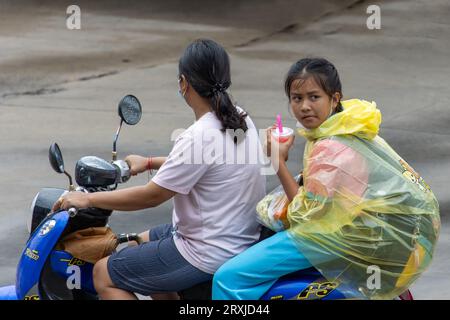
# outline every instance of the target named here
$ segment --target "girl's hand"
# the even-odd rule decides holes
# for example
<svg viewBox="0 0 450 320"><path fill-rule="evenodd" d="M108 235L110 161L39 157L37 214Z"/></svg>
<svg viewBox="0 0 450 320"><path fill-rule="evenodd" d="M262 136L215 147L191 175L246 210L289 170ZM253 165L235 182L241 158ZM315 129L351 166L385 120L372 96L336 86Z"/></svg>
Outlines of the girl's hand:
<svg viewBox="0 0 450 320"><path fill-rule="evenodd" d="M274 124L272 126L267 128L266 131L266 141L264 150L265 150L267 157L271 157L271 153L272 141L273 138L271 133L277 126L278 125Z"/></svg>
<svg viewBox="0 0 450 320"><path fill-rule="evenodd" d="M84 209L90 207L89 195L88 193L80 192L70 192L65 195L59 198L55 203L52 208L52 212L54 212L61 209L68 210L68 209L73 207L79 209Z"/></svg>
<svg viewBox="0 0 450 320"><path fill-rule="evenodd" d="M288 140L282 143L277 142L275 139L272 140L276 142L274 143L278 143L278 155L279 161L287 161L288 159L288 155L289 151L292 146L295 139L295 135L291 135L288 139Z"/></svg>
<svg viewBox="0 0 450 320"><path fill-rule="evenodd" d="M128 165L130 168L130 172L133 176L146 171L148 168L148 158L137 155L128 155L124 160Z"/></svg>
<svg viewBox="0 0 450 320"><path fill-rule="evenodd" d="M278 159L280 160L287 161L288 159L288 154L289 150L292 146L295 139L295 135L290 136L287 141L286 141L282 143L278 142L272 135L272 131L277 129L277 125L275 124L266 129L266 146L265 150L268 157L271 157L271 153L272 145L274 146L274 150L278 150Z"/></svg>

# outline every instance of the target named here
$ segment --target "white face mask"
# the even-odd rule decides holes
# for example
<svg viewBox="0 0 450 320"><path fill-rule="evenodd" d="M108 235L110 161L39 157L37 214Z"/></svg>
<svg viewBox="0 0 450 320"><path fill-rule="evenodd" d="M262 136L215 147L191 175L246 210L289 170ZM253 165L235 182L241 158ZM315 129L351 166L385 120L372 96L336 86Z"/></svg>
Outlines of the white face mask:
<svg viewBox="0 0 450 320"><path fill-rule="evenodd" d="M305 129L305 127L300 123L302 122L297 121L296 124L296 128L299 129Z"/></svg>
<svg viewBox="0 0 450 320"><path fill-rule="evenodd" d="M327 119L330 118L333 113L333 109L332 105L333 107L333 102L331 102L330 107L330 112L327 118Z"/></svg>
<svg viewBox="0 0 450 320"><path fill-rule="evenodd" d="M178 89L178 96L182 99L184 100L184 97L182 93L181 94L181 89Z"/></svg>
<svg viewBox="0 0 450 320"><path fill-rule="evenodd" d="M181 78L179 78L178 81L178 85L179 89L178 90L178 94L181 99L185 100L183 93L182 94L180 86Z"/></svg>

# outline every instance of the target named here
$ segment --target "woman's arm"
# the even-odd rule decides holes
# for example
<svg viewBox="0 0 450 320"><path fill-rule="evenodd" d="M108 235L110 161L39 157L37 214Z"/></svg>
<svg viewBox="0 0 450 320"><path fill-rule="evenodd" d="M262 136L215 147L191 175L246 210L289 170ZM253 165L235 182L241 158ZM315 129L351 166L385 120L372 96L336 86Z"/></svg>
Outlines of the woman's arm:
<svg viewBox="0 0 450 320"><path fill-rule="evenodd" d="M147 171L149 168L152 169L157 170L163 165L167 158L165 157L145 157L137 155L129 155L123 160L129 165L130 169L132 175L136 175L143 172Z"/></svg>
<svg viewBox="0 0 450 320"><path fill-rule="evenodd" d="M71 192L60 198L54 205L52 211L55 211L61 209L68 209L72 207L79 209L94 207L111 210L130 211L139 210L152 207L155 207L173 197L177 193L160 186L151 181L147 185L132 187L120 190L93 193Z"/></svg>
<svg viewBox="0 0 450 320"><path fill-rule="evenodd" d="M163 165L167 158L168 157L152 157L151 164L152 162L151 169L157 170Z"/></svg>
<svg viewBox="0 0 450 320"><path fill-rule="evenodd" d="M170 190L164 188L158 185L153 182L149 182L148 184L142 186L138 186L110 192L101 192L88 194L89 203L88 207L96 207L105 209L125 211L133 211L157 206L173 197L176 193Z"/></svg>

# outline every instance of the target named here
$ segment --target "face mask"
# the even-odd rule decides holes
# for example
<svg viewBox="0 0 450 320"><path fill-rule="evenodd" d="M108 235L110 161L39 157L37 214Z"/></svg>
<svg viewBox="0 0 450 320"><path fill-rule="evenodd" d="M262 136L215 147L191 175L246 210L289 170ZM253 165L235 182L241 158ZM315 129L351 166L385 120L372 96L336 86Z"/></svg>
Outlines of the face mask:
<svg viewBox="0 0 450 320"><path fill-rule="evenodd" d="M178 89L178 96L182 99L184 100L184 97L182 93L181 94L181 89Z"/></svg>
<svg viewBox="0 0 450 320"><path fill-rule="evenodd" d="M334 112L333 113L333 109L332 105L333 105L331 102L330 107L330 112L327 118L327 119L331 117Z"/></svg>
<svg viewBox="0 0 450 320"><path fill-rule="evenodd" d="M179 86L178 93L179 97L184 100L184 96L182 92L181 91L180 84L181 78L179 78L178 81L178 88Z"/></svg>

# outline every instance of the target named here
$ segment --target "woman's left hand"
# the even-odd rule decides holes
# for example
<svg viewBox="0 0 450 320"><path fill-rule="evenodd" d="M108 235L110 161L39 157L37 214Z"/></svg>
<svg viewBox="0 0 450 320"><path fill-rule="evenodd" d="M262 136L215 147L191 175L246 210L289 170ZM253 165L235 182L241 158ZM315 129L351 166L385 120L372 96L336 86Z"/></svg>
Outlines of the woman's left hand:
<svg viewBox="0 0 450 320"><path fill-rule="evenodd" d="M53 206L52 211L53 212L54 212L61 209L68 210L68 209L73 207L78 209L82 209L90 207L89 195L88 193L80 192L70 192L65 195L61 197L57 200Z"/></svg>

